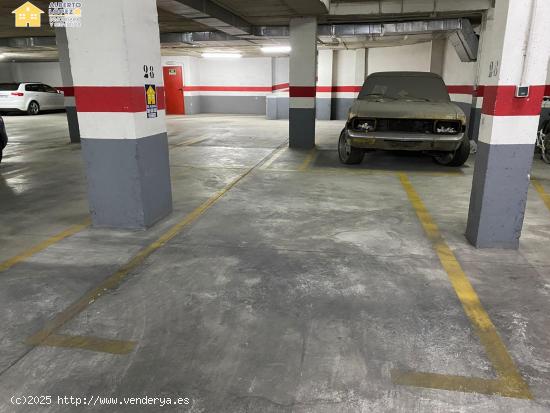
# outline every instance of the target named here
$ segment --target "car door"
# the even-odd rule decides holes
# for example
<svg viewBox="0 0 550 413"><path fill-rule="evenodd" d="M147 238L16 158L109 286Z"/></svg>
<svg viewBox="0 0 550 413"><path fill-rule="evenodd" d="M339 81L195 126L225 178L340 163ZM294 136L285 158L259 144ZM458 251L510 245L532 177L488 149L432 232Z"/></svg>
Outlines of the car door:
<svg viewBox="0 0 550 413"><path fill-rule="evenodd" d="M63 109L64 107L64 95L56 89L48 85L42 85L44 89L44 91L47 95L49 107L49 109Z"/></svg>
<svg viewBox="0 0 550 413"><path fill-rule="evenodd" d="M52 95L48 90L48 86L43 84L39 84L38 89L39 103L42 110L49 110L53 108L54 101Z"/></svg>
<svg viewBox="0 0 550 413"><path fill-rule="evenodd" d="M37 101L40 106L40 108L43 108L43 105L41 101L41 97L39 91L39 84L26 84L25 87L25 94L26 106L28 106L29 105L31 101Z"/></svg>

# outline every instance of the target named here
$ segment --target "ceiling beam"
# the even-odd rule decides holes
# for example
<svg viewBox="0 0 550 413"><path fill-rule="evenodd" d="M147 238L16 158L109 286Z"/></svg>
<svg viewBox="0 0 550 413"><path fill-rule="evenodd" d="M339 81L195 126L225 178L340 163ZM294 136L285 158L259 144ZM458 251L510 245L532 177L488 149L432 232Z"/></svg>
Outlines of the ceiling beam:
<svg viewBox="0 0 550 413"><path fill-rule="evenodd" d="M209 27L215 30L223 32L230 35L237 36L247 35L251 34L252 28L250 24L239 16L220 6L210 0L157 0L158 7L169 12L186 18Z"/></svg>
<svg viewBox="0 0 550 413"><path fill-rule="evenodd" d="M471 12L480 12L488 9L492 7L494 0L422 0L411 1L395 0L369 0L371 1L353 2L331 2L330 7L330 15L339 16L366 16L375 17L393 15L405 16L408 14L426 14L430 15Z"/></svg>

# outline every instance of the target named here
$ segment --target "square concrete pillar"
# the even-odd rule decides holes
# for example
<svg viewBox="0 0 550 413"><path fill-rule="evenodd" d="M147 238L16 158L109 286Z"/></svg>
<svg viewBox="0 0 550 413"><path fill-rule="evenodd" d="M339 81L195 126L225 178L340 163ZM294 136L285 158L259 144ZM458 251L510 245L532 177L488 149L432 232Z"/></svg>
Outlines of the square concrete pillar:
<svg viewBox="0 0 550 413"><path fill-rule="evenodd" d="M481 69L480 82L483 86L483 101L479 134L478 152L476 159L466 235L468 240L477 248L518 248L523 223L536 136L544 91L550 52L550 44L547 38L547 25L550 20L550 2L531 0L520 1L512 0L499 0L487 19ZM519 86L529 88L527 96L518 97Z"/></svg>
<svg viewBox="0 0 550 413"><path fill-rule="evenodd" d="M316 93L317 53L317 22L315 17L308 17L304 18L293 18L290 22L290 41L292 49L290 56L289 81L290 81L289 94L289 147L294 148L300 148L309 149L315 146Z"/></svg>
<svg viewBox="0 0 550 413"><path fill-rule="evenodd" d="M71 70L70 59L66 29L62 28L58 28L55 30L56 34L56 40L58 51L61 75L63 85L64 99L69 132L70 142L73 143L80 143L80 132L74 95L74 85Z"/></svg>
<svg viewBox="0 0 550 413"><path fill-rule="evenodd" d="M165 115L164 94L156 0L95 0L86 3L82 15L82 27L65 29L71 77L74 83L74 95L82 144L82 152L86 168L90 209L94 225L121 228L147 228L172 211L172 200ZM58 32L58 43L63 43L63 32Z"/></svg>

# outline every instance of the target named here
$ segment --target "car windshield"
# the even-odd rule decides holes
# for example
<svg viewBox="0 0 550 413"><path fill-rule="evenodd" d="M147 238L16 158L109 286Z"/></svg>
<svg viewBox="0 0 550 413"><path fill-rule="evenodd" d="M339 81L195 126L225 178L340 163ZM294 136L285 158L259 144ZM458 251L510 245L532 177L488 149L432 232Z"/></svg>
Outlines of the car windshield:
<svg viewBox="0 0 550 413"><path fill-rule="evenodd" d="M13 91L18 90L19 86L19 84L17 83L0 83L0 91Z"/></svg>
<svg viewBox="0 0 550 413"><path fill-rule="evenodd" d="M450 101L446 87L441 78L429 76L409 76L405 75L401 76L391 75L378 75L368 77L357 99L365 100L370 99L382 99L416 101L428 101L433 102Z"/></svg>

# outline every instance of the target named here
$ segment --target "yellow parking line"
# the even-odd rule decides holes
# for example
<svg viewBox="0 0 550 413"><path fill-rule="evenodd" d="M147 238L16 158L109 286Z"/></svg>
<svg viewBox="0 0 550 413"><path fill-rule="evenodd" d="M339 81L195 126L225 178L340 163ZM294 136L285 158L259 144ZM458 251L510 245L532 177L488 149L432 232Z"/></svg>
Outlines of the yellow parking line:
<svg viewBox="0 0 550 413"><path fill-rule="evenodd" d="M537 179L533 178L531 180L534 187L539 194L548 209L550 210L550 195L546 193L543 186Z"/></svg>
<svg viewBox="0 0 550 413"><path fill-rule="evenodd" d="M287 149L287 147L283 147L279 149L260 167L261 170L265 170L269 168Z"/></svg>
<svg viewBox="0 0 550 413"><path fill-rule="evenodd" d="M446 271L456 294L459 299L497 374L500 386L481 386L478 378L463 378L467 380L473 379L469 386L470 390L482 393L486 392L519 398L531 399L532 395L527 384L523 379L507 350L489 316L483 307L478 296L454 254L441 235L437 226L406 174L402 173L398 175L402 185L428 237L432 243L442 265ZM417 385L422 387L439 388L447 384L446 389L460 391L464 387L463 382L455 380L442 380L440 375L428 375L421 373L417 378ZM414 376L408 376L408 380L404 380L403 384L412 384ZM399 377L398 372L395 377ZM400 384L399 379L396 384Z"/></svg>
<svg viewBox="0 0 550 413"><path fill-rule="evenodd" d="M103 295L116 288L121 284L128 274L139 266L152 254L167 243L176 236L186 227L195 221L211 207L216 203L229 191L273 154L273 152L251 168L239 176L193 211L187 215L164 233L155 241L141 250L117 271L106 279L64 310L57 314L54 318L47 322L41 330L30 337L26 341L27 344L37 346L44 344L48 338L64 325L84 310Z"/></svg>
<svg viewBox="0 0 550 413"><path fill-rule="evenodd" d="M204 135L199 137L187 140L183 142L176 144L174 144L170 145L170 148L176 148L184 146L189 146L203 141L209 138L209 135Z"/></svg>
<svg viewBox="0 0 550 413"><path fill-rule="evenodd" d="M85 221L80 224L74 225L44 241L34 246L18 255L0 263L0 272L5 271L17 264L42 251L52 245L77 233L88 227L92 223L89 217Z"/></svg>
<svg viewBox="0 0 550 413"><path fill-rule="evenodd" d="M406 372L395 370L391 370L392 383L400 385L445 390L492 395L496 394L507 397L520 398L525 398L520 390L510 386L498 379L485 379L473 377L469 377L418 372Z"/></svg>
<svg viewBox="0 0 550 413"><path fill-rule="evenodd" d="M319 153L316 148L312 148L309 152L301 165L298 170L301 172L303 172L309 169L311 165L319 154Z"/></svg>
<svg viewBox="0 0 550 413"><path fill-rule="evenodd" d="M110 354L123 355L128 354L133 351L137 342L105 339L101 338L84 336L76 336L56 334L52 334L40 343L42 346L66 348L81 349L97 352L112 353Z"/></svg>

